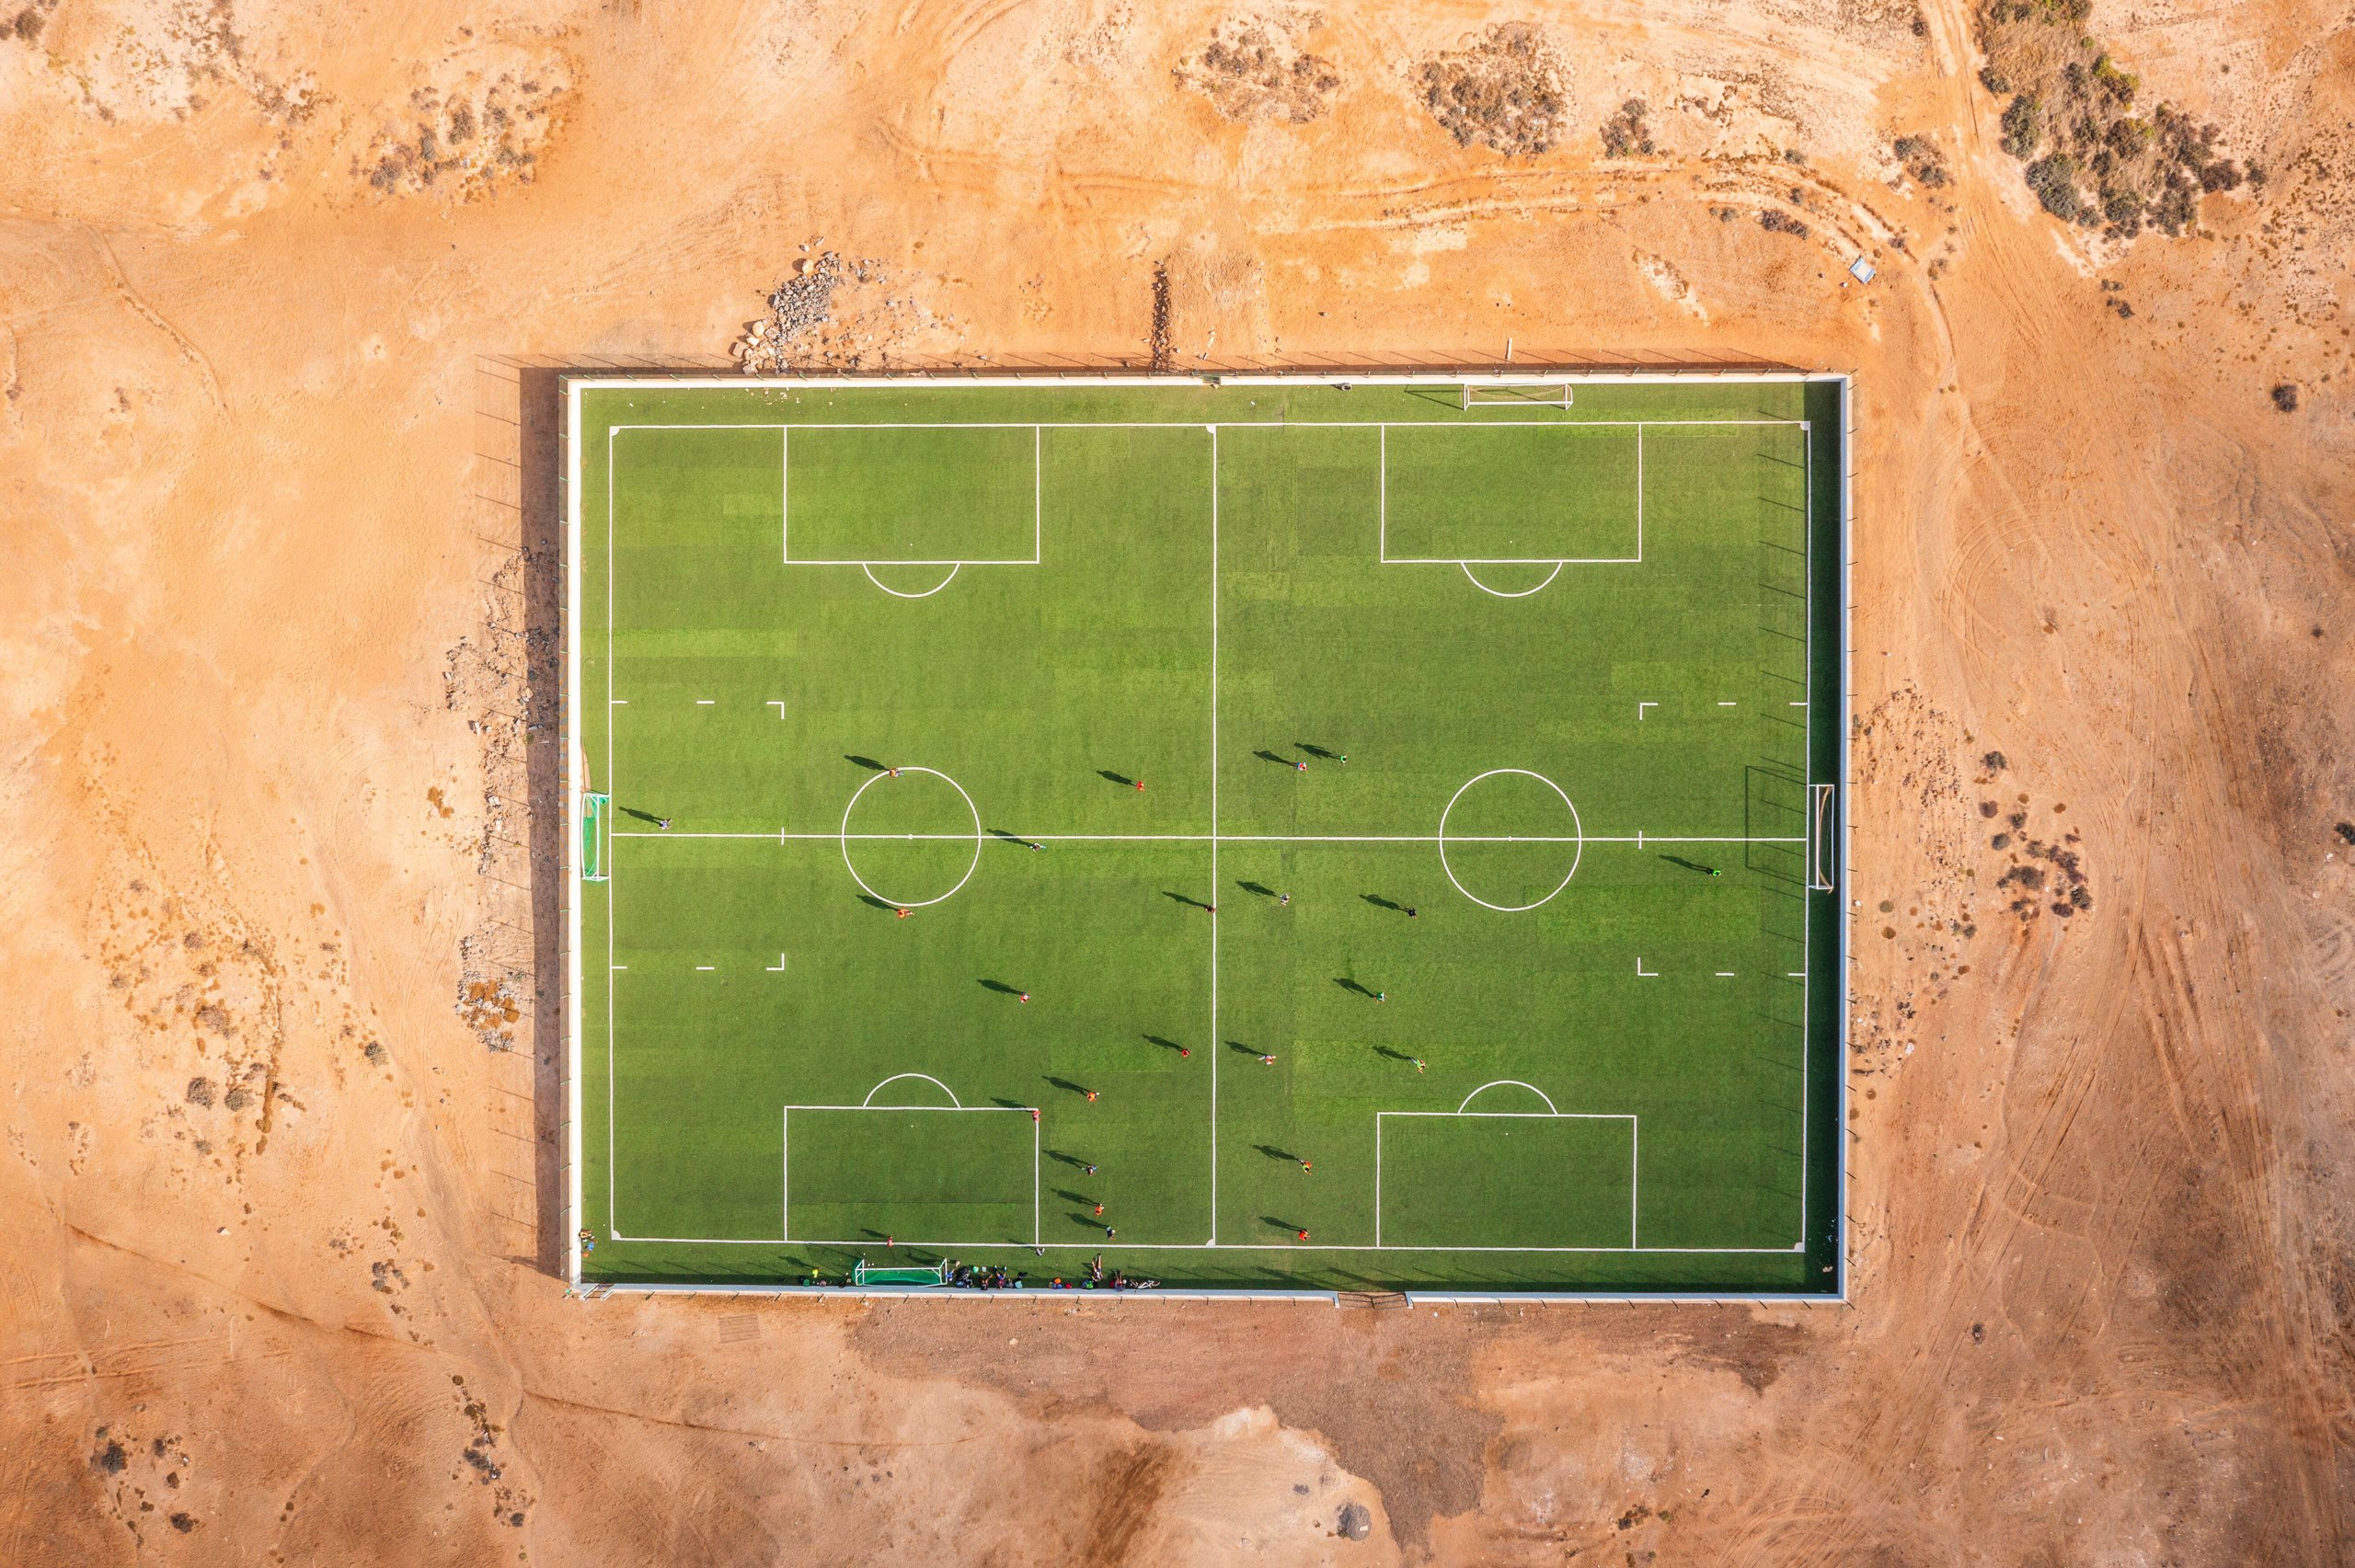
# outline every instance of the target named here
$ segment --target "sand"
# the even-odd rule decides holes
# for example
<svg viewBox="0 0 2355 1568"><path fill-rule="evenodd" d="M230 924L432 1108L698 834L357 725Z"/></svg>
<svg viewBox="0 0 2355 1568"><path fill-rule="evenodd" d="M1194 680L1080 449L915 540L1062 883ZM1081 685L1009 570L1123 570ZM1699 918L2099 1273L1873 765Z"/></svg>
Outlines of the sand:
<svg viewBox="0 0 2355 1568"><path fill-rule="evenodd" d="M1102 0L354 7L224 0L39 0L35 35L0 39L0 1561L15 1563L2331 1562L2349 1559L2355 1238L2348 1009L2355 1004L2355 819L2348 258L2355 253L2355 36L2343 5L2097 3L2086 26L2269 180L2203 203L2201 236L2109 244L2042 217L2001 148L1961 1L1767 1L1229 7ZM568 1299L559 1279L553 947L553 366L720 365L799 260L833 254L842 279L786 358L808 365L1486 363L1777 361L1857 376L1853 1304L1836 1307L1514 1307L1407 1311L1124 1302ZM1542 21L1558 121L1513 156L1455 141L1418 101L1415 69L1503 21ZM1606 160L1600 127L1641 97L1652 151ZM1936 142L1952 179L1926 188L1890 150L1904 132ZM1235 82L1201 64L1216 37L1261 60ZM2072 855L2092 907L2053 913Z"/></svg>

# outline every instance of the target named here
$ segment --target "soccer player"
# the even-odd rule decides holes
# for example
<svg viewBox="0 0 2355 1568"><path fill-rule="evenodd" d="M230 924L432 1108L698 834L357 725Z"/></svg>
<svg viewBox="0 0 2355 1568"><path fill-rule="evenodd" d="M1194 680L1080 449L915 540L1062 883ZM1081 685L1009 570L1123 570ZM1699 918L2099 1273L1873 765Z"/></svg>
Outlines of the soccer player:
<svg viewBox="0 0 2355 1568"><path fill-rule="evenodd" d="M1178 1054L1182 1059L1190 1057L1190 1048L1183 1046L1178 1047Z"/></svg>
<svg viewBox="0 0 2355 1568"><path fill-rule="evenodd" d="M658 830L668 830L672 826L672 818L664 818L657 819Z"/></svg>
<svg viewBox="0 0 2355 1568"><path fill-rule="evenodd" d="M1410 906L1406 908L1405 912L1406 917L1411 919L1418 918L1419 911L1416 907Z"/></svg>
<svg viewBox="0 0 2355 1568"><path fill-rule="evenodd" d="M1027 1004L1031 1000L1029 994L1027 992L1017 992L1017 999L1019 1002Z"/></svg>
<svg viewBox="0 0 2355 1568"><path fill-rule="evenodd" d="M1216 912L1216 906L1205 903L1203 906L1207 913L1214 916Z"/></svg>
<svg viewBox="0 0 2355 1568"><path fill-rule="evenodd" d="M1386 1002L1386 991L1381 990L1374 991L1373 999L1378 1002Z"/></svg>
<svg viewBox="0 0 2355 1568"><path fill-rule="evenodd" d="M1098 1091L1092 1089L1085 1090L1085 1095L1087 1102L1094 1103L1098 1100Z"/></svg>
<svg viewBox="0 0 2355 1568"><path fill-rule="evenodd" d="M1144 792L1146 787L1144 782L1140 779L1133 782L1135 789L1140 793Z"/></svg>
<svg viewBox="0 0 2355 1568"><path fill-rule="evenodd" d="M1083 1166L1085 1173L1090 1176L1096 1175L1097 1172L1097 1167L1096 1163L1090 1162Z"/></svg>
<svg viewBox="0 0 2355 1568"><path fill-rule="evenodd" d="M905 908L900 908L895 910L896 918L902 920L909 918L910 910Z"/></svg>
<svg viewBox="0 0 2355 1568"><path fill-rule="evenodd" d="M1296 761L1296 770L1303 772L1308 771L1308 764L1304 760Z"/></svg>
<svg viewBox="0 0 2355 1568"><path fill-rule="evenodd" d="M1031 1108L1030 1112L1035 1125L1040 1121L1040 1112L1036 1108Z"/></svg>
<svg viewBox="0 0 2355 1568"><path fill-rule="evenodd" d="M1414 1066L1419 1074L1425 1072L1427 1064L1423 1059L1417 1057L1412 1059Z"/></svg>
<svg viewBox="0 0 2355 1568"><path fill-rule="evenodd" d="M1279 894L1280 906L1288 906L1292 898L1288 892Z"/></svg>
<svg viewBox="0 0 2355 1568"><path fill-rule="evenodd" d="M1277 1059L1272 1053L1260 1053L1258 1059L1264 1065L1273 1065Z"/></svg>
<svg viewBox="0 0 2355 1568"><path fill-rule="evenodd" d="M1094 1206L1094 1211L1095 1215L1100 1218L1104 1212L1104 1204L1098 1203Z"/></svg>
<svg viewBox="0 0 2355 1568"><path fill-rule="evenodd" d="M1300 1161L1301 1168L1305 1172L1313 1170L1313 1162L1304 1158Z"/></svg>
<svg viewBox="0 0 2355 1568"><path fill-rule="evenodd" d="M1304 1229L1296 1230L1296 1237L1299 1242L1305 1242L1310 1240L1310 1232Z"/></svg>
<svg viewBox="0 0 2355 1568"><path fill-rule="evenodd" d="M1108 1225L1105 1229L1105 1233L1109 1242L1116 1239L1116 1228Z"/></svg>

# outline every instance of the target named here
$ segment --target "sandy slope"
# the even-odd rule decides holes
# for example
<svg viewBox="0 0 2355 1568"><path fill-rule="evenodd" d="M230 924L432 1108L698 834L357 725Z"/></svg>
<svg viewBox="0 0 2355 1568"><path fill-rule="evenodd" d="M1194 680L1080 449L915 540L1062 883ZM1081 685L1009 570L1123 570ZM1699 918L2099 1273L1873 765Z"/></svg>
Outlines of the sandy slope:
<svg viewBox="0 0 2355 1568"><path fill-rule="evenodd" d="M1101 0L363 7L68 0L0 51L0 1560L11 1562L2334 1562L2355 1554L2347 1454L2355 1262L2349 1062L2355 811L2347 261L2355 251L2355 36L2343 5L2099 5L2092 25L2274 175L2259 200L2211 199L2207 237L2107 254L2033 213L1978 87L1961 0L1910 6L1676 0L1547 7L1573 107L1561 147L1530 159L1455 147L1413 101L1407 64L1510 13L1423 0L1294 29L1342 80L1310 122L1231 124L1171 74L1228 12ZM550 765L546 558L547 366L718 357L806 245L867 266L802 357L873 364L1148 358L1155 267L1167 266L1173 364L1413 358L1772 359L1858 373L1855 1306L1840 1310L1504 1309L1416 1314L1190 1305L567 1301L552 1278L549 1013L530 973L552 905L528 798ZM1981 801L2081 858L2096 907L2019 919ZM1594 126L1631 94L1651 104L1655 155L1603 165ZM1890 136L1936 135L1958 177L1941 193L1896 179ZM1755 213L1798 200L1809 239L1767 233ZM1332 1533L1345 1502L1368 1507L1368 1540ZM1859 250L1882 268L1871 289L1838 286Z"/></svg>

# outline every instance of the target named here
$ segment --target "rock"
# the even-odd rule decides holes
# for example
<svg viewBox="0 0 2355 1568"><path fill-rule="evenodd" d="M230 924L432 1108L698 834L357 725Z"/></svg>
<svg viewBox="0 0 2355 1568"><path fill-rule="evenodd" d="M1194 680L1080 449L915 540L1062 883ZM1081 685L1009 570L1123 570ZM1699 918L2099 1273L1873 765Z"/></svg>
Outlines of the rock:
<svg viewBox="0 0 2355 1568"><path fill-rule="evenodd" d="M1353 1541L1365 1540L1371 1533L1372 1522L1370 1511L1361 1504L1353 1501L1345 1504L1340 1510L1336 1525L1337 1532Z"/></svg>

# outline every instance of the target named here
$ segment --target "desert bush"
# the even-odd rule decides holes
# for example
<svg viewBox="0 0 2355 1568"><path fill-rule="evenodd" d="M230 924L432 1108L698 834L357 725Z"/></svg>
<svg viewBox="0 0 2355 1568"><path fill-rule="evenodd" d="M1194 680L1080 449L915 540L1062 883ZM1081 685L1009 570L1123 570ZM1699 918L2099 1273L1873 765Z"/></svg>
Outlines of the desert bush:
<svg viewBox="0 0 2355 1568"><path fill-rule="evenodd" d="M1436 54L1423 61L1414 75L1428 109L1461 146L1477 142L1507 155L1541 154L1557 145L1569 101L1559 60L1535 26L1511 22L1493 25L1482 38L1465 49Z"/></svg>

